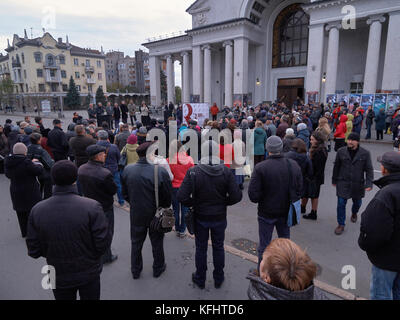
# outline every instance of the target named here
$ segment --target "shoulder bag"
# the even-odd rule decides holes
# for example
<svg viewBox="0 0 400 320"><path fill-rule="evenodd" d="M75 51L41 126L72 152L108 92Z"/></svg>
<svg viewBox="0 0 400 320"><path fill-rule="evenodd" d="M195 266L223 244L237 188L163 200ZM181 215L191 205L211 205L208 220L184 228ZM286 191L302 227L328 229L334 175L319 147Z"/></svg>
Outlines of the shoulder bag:
<svg viewBox="0 0 400 320"><path fill-rule="evenodd" d="M156 205L156 213L153 219L150 224L150 230L154 232L165 233L171 232L172 228L175 224L175 219L173 210L170 208L163 208L159 207L159 197L158 174L158 166L156 163L154 170L155 195Z"/></svg>
<svg viewBox="0 0 400 320"><path fill-rule="evenodd" d="M300 220L301 213L301 207L300 200L298 196L294 194L292 186L293 182L292 171L292 167L290 162L287 158L286 160L289 172L289 200L290 204L287 223L288 227L291 227L296 225L299 224Z"/></svg>
<svg viewBox="0 0 400 320"><path fill-rule="evenodd" d="M125 168L127 164L127 150L126 146L125 146L122 152L118 165L119 169L121 170Z"/></svg>

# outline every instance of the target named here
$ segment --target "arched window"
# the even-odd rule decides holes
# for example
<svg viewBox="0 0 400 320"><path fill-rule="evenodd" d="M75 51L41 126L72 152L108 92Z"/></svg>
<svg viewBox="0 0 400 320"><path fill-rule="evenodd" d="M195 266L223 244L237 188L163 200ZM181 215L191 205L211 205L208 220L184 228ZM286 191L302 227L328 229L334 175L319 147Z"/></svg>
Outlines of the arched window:
<svg viewBox="0 0 400 320"><path fill-rule="evenodd" d="M25 60L24 53L21 54L22 62L24 64L25 64Z"/></svg>
<svg viewBox="0 0 400 320"><path fill-rule="evenodd" d="M46 56L46 65L49 66L55 66L55 59L53 55L49 54L47 55Z"/></svg>
<svg viewBox="0 0 400 320"><path fill-rule="evenodd" d="M309 22L309 17L301 8L299 4L293 4L282 11L277 18L274 25L273 56L273 68L284 67L304 66L307 65Z"/></svg>

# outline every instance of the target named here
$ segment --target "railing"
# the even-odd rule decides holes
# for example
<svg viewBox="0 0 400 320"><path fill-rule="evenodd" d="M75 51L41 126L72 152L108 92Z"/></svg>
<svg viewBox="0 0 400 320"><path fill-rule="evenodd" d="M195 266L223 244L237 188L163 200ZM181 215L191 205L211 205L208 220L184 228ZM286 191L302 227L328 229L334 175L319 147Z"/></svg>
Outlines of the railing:
<svg viewBox="0 0 400 320"><path fill-rule="evenodd" d="M20 62L12 62L12 68L21 68L21 66Z"/></svg>
<svg viewBox="0 0 400 320"><path fill-rule="evenodd" d="M96 82L96 80L91 78L87 78L87 83L90 84L95 84Z"/></svg>
<svg viewBox="0 0 400 320"><path fill-rule="evenodd" d="M54 77L46 75L46 82L57 83L61 82L61 78L57 76L54 76Z"/></svg>
<svg viewBox="0 0 400 320"><path fill-rule="evenodd" d="M94 73L94 67L92 66L86 66L85 68L85 72L88 73Z"/></svg>
<svg viewBox="0 0 400 320"><path fill-rule="evenodd" d="M45 63L44 66L44 68L51 69L59 69L60 67L54 63L54 64Z"/></svg>
<svg viewBox="0 0 400 320"><path fill-rule="evenodd" d="M177 31L179 32L174 32L170 34L162 35L161 35L158 37L152 37L146 38L146 40L148 43L162 40L166 40L167 39L176 37L185 35L187 34L183 31Z"/></svg>

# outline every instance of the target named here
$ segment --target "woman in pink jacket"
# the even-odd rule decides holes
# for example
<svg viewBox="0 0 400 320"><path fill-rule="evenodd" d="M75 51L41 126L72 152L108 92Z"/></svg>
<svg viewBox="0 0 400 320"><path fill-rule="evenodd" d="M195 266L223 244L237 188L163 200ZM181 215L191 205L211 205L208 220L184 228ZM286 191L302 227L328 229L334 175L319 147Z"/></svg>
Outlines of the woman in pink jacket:
<svg viewBox="0 0 400 320"><path fill-rule="evenodd" d="M185 238L185 232L186 228L185 221L185 216L189 209L178 202L177 198L177 194L180 187L185 177L186 173L188 169L194 166L193 158L187 155L185 147L183 147L180 141L175 140L171 143L170 150L170 158L167 159L172 173L174 177L172 184L173 189L172 200L173 209L175 214L175 227L176 235L181 238Z"/></svg>

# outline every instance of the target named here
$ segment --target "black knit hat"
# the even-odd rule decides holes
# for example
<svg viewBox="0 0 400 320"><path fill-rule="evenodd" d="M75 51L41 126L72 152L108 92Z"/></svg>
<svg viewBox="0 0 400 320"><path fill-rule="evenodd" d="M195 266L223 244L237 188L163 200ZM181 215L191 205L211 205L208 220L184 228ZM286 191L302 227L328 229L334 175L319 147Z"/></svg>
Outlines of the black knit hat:
<svg viewBox="0 0 400 320"><path fill-rule="evenodd" d="M55 163L51 170L51 176L54 184L58 186L66 186L71 185L76 182L78 174L78 170L75 164L72 162L68 160L62 160Z"/></svg>

